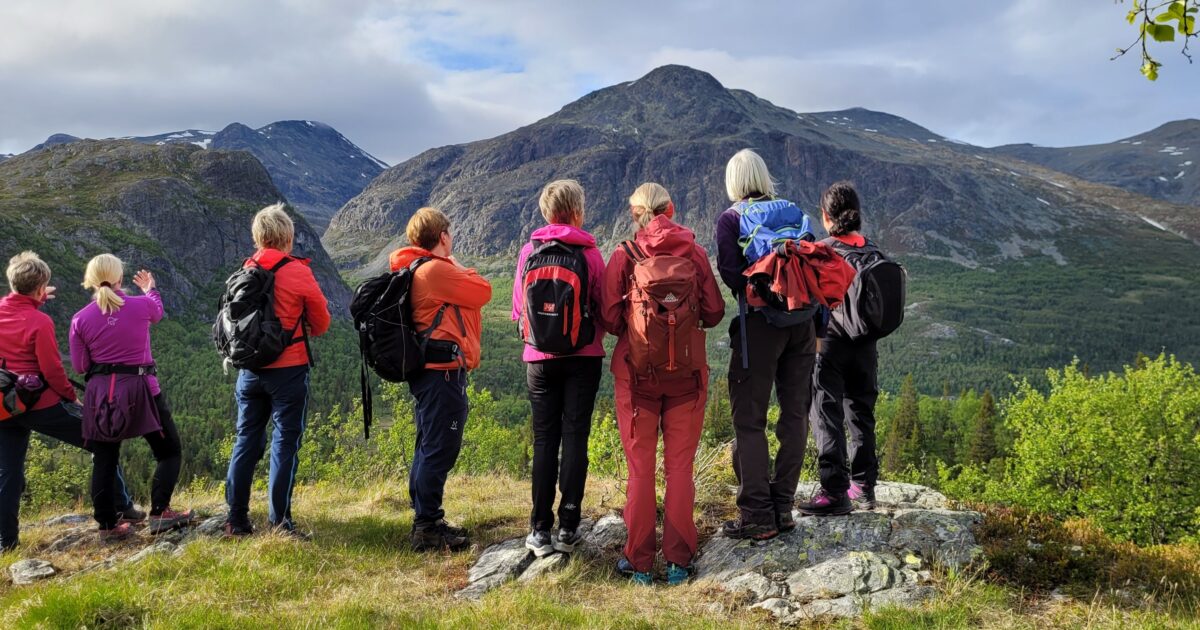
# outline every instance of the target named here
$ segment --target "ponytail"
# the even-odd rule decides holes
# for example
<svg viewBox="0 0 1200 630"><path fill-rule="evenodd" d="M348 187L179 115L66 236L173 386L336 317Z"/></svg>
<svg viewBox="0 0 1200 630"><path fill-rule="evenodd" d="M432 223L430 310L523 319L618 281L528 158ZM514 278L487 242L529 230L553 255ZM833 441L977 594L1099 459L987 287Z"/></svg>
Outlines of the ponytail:
<svg viewBox="0 0 1200 630"><path fill-rule="evenodd" d="M124 306L124 299L114 291L114 284L119 284L123 275L123 263L116 257L110 254L102 254L93 258L86 267L83 287L94 291L94 298L101 312L107 315L112 313Z"/></svg>

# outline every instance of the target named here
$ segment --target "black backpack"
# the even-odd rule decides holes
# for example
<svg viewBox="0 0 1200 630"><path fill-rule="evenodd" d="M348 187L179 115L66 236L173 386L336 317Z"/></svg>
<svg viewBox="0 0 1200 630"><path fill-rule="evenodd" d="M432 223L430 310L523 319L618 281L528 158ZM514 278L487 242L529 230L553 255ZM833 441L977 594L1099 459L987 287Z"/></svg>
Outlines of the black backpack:
<svg viewBox="0 0 1200 630"><path fill-rule="evenodd" d="M868 339L878 340L888 336L902 324L905 312L907 274L902 265L888 257L872 243L868 241L863 247L853 247L835 239L828 239L828 243L856 269L857 273L847 292L845 302L831 313L832 324L851 340Z"/></svg>
<svg viewBox="0 0 1200 630"><path fill-rule="evenodd" d="M7 369L7 359L0 359L0 421L6 420L21 414L34 407L47 387L38 374L39 386L34 389L27 389L21 386L21 376Z"/></svg>
<svg viewBox="0 0 1200 630"><path fill-rule="evenodd" d="M522 303L521 335L524 342L540 352L559 355L568 355L579 351L595 339L595 331L589 286L589 270L583 247L570 245L554 240L548 241L532 240L533 249L527 258L522 273Z"/></svg>
<svg viewBox="0 0 1200 630"><path fill-rule="evenodd" d="M295 259L286 257L269 269L253 261L254 265L240 269L228 278L218 306L219 312L211 333L218 352L237 369L260 369L277 360L286 348L301 341L305 342L309 365L313 363L303 316L299 318L294 329L285 331L276 313L274 289L275 273ZM296 332L304 332L303 336L296 339Z"/></svg>
<svg viewBox="0 0 1200 630"><path fill-rule="evenodd" d="M423 330L418 330L413 317L410 295L416 270L431 259L424 256L395 272L386 273L366 281L358 286L349 308L359 339L362 360L360 374L364 420L364 434L368 438L373 415L368 366L383 380L391 382L409 381L429 362L451 362L462 356L457 344L447 341L430 339L430 335L440 324L449 305L445 304L439 309L431 325Z"/></svg>

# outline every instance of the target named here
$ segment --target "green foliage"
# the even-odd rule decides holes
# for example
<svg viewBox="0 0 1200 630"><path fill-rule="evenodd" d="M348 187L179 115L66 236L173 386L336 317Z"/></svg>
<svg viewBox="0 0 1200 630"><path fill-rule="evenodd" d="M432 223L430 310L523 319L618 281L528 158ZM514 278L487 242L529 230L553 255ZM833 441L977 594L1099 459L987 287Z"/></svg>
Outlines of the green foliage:
<svg viewBox="0 0 1200 630"><path fill-rule="evenodd" d="M1133 0L1132 8L1126 15L1127 23L1138 26L1138 36L1134 43L1125 48L1118 48L1115 58L1122 56L1136 46L1140 46L1142 63L1141 72L1150 81L1157 81L1159 69L1163 64L1150 55L1148 43L1152 42L1176 42L1176 33L1182 36L1184 41L1181 52L1191 62L1188 40L1197 36L1195 14L1200 12L1200 0Z"/></svg>
<svg viewBox="0 0 1200 630"><path fill-rule="evenodd" d="M973 463L985 465L998 455L995 432L995 426L997 413L994 399L990 390L985 390L984 394L980 401L980 406L973 423L973 428L970 439L969 454L968 460Z"/></svg>
<svg viewBox="0 0 1200 630"><path fill-rule="evenodd" d="M922 441L920 411L917 394L910 374L905 380L901 391L897 410L889 425L889 430L886 436L883 459L881 463L883 469L893 473L900 473L909 465L920 461L925 453Z"/></svg>
<svg viewBox="0 0 1200 630"><path fill-rule="evenodd" d="M1126 367L1123 372L1089 377L1075 364L1048 372L1049 392L1044 395L1025 381L1006 404L1008 423L1017 434L1004 484L1013 503L1058 515L1090 518L1116 537L1146 544L1174 541L1200 532L1200 489L1195 482L1200 476L1200 379L1191 366L1161 355L1140 367Z"/></svg>

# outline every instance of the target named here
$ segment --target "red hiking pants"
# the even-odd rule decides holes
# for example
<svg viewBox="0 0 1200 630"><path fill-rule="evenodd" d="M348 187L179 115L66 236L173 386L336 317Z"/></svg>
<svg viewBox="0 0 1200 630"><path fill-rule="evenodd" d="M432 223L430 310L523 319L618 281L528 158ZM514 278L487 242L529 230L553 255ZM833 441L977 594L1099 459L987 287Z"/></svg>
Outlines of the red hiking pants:
<svg viewBox="0 0 1200 630"><path fill-rule="evenodd" d="M641 382L636 390L628 379L616 378L615 385L617 418L628 467L627 500L623 514L628 531L624 555L638 572L650 572L654 564L657 512L656 489L656 458L658 439L661 431L664 445L665 494L664 505L663 555L666 560L681 566L689 566L697 548L697 531L693 515L695 496L693 466L701 434L707 397L707 379L701 378L684 393L666 392L656 388L643 391Z"/></svg>

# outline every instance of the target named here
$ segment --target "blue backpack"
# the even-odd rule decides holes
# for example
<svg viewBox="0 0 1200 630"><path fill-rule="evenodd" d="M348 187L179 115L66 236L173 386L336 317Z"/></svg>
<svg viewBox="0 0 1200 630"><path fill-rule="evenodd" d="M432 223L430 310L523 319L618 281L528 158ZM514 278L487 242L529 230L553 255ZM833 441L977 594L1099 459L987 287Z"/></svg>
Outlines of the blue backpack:
<svg viewBox="0 0 1200 630"><path fill-rule="evenodd" d="M739 244L748 262L752 264L775 249L781 243L788 240L813 240L809 219L794 203L783 199L763 199L738 202L733 208L739 213Z"/></svg>

